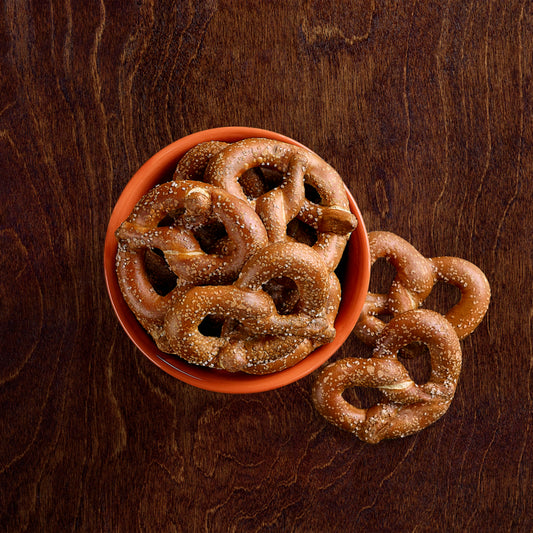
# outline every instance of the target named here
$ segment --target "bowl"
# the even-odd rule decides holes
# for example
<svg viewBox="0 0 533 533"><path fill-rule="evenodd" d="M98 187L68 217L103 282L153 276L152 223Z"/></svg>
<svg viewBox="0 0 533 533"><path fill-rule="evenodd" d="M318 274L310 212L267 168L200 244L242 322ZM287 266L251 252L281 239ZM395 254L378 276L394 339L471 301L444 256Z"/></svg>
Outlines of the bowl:
<svg viewBox="0 0 533 533"><path fill-rule="evenodd" d="M332 342L318 348L297 364L280 372L264 375L250 375L243 373L232 373L221 370L211 369L190 364L176 356L162 352L138 322L122 296L115 271L115 258L117 251L116 230L129 215L140 198L156 185L170 176L179 159L191 148L202 142L213 140L232 142L251 137L269 138L293 144L305 148L302 144L281 134L261 129L245 127L221 127L198 132L179 139L152 156L135 174L127 184L114 207L107 229L104 251L104 268L107 290L114 310L122 327L139 350L153 363L176 379L204 390L226 393L255 393L276 389L294 382L306 376L318 368L334 354L349 336L359 317L368 289L370 274L370 257L367 233L362 216L351 193L347 190L351 210L358 220L358 225L350 237L343 261L343 267L348 274L341 279L342 297L338 315L335 322L336 336Z"/></svg>

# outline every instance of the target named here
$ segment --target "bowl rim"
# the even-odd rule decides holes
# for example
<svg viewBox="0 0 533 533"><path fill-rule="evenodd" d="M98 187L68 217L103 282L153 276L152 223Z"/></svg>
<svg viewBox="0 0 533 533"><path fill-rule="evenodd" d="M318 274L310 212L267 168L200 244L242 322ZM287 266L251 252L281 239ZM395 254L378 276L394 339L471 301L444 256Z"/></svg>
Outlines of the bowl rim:
<svg viewBox="0 0 533 533"><path fill-rule="evenodd" d="M349 189L345 186L351 210L359 221L347 244L350 269L356 267L358 275L348 276L343 285L344 293L335 323L336 335L333 341L316 349L296 365L272 374L258 375L235 373L193 365L178 357L160 351L146 331L142 328L122 296L115 271L115 258L118 246L115 236L115 231L131 212L138 200L172 170L181 156L189 149L204 141L215 140L231 142L252 137L264 137L289 143L310 150L301 143L284 135L264 129L241 126L228 126L199 131L176 140L153 155L139 168L125 186L114 206L107 228L104 246L104 274L108 295L117 319L132 342L151 362L178 380L201 389L216 392L237 394L263 392L280 388L300 380L311 373L332 357L349 336L362 310L370 280L370 254L367 232L362 215Z"/></svg>

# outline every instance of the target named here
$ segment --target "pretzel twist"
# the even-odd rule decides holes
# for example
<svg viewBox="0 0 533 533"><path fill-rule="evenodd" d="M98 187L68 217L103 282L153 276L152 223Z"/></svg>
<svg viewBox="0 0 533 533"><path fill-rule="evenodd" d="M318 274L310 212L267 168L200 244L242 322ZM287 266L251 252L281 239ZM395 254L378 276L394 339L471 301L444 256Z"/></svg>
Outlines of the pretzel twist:
<svg viewBox="0 0 533 533"><path fill-rule="evenodd" d="M181 279L194 284L221 283L235 279L246 260L268 242L265 230L259 218L246 202L235 199L225 191L201 182L189 181L165 183L154 188L142 198L126 221L120 226L116 233L119 242L133 252L154 248L162 251L171 270ZM190 226L205 224L209 220L215 220L223 224L228 234L227 248L223 255L205 253ZM173 217L172 225L163 227L158 225L169 216ZM190 215L186 223L182 222L186 215Z"/></svg>
<svg viewBox="0 0 533 533"><path fill-rule="evenodd" d="M211 159L205 171L204 180L227 190L232 194L242 199L247 198L238 179L250 169L264 166L274 168L283 174L284 178L281 185L252 201L266 227L272 243L287 239L286 228L289 222L296 217L317 231L317 241L313 247L322 257L331 272L336 268L350 234L357 225L357 220L351 212L342 180L333 168L311 151L289 144L269 139L252 138L237 142L225 148ZM320 197L320 203L314 203L305 197L305 183L317 190Z"/></svg>
<svg viewBox="0 0 533 533"><path fill-rule="evenodd" d="M459 288L461 295L460 301L445 314L445 318L451 323L460 339L463 339L475 330L485 315L490 301L490 286L484 274L477 266L463 259L452 257L443 257L427 259L410 244L399 236L388 232L377 231L369 233L371 264L381 257L387 258L395 268L397 273L392 283L388 294L368 293L361 315L354 331L359 339L371 345L375 344L386 324L378 315L387 315L396 316L407 311L420 307L438 281L449 283Z"/></svg>
<svg viewBox="0 0 533 533"><path fill-rule="evenodd" d="M284 336L279 335L275 336L269 335L263 337L259 343L256 338L248 339L245 327L230 320L225 323L222 329L222 336L232 336L237 339L246 339L241 345L241 351L247 355L241 359L247 361L245 372L251 374L264 374L278 372L292 366L304 358L312 351L326 342L323 334L306 339L292 335ZM329 331L333 333L335 320L338 310L341 297L341 290L340 283L336 275L332 273L329 278L327 299L324 308L324 316L327 321ZM220 366L227 369L238 369L233 362L235 356L229 347L221 355L219 362ZM311 332L316 332L317 320ZM276 308L280 307L280 302L276 302Z"/></svg>
<svg viewBox="0 0 533 533"><path fill-rule="evenodd" d="M312 393L313 401L318 411L330 422L345 430L356 434L358 438L370 443L376 443L382 440L410 435L432 424L446 412L454 395L461 367L461 351L458 337L450 323L438 313L427 310L412 310L395 317L384 329L371 358L348 358L339 360L327 366L318 376ZM431 375L426 383L419 385L414 382L405 368L397 359L398 350L412 342L421 342L428 345L431 363ZM384 400L367 409L357 408L341 396L346 389L356 386L378 388Z"/></svg>
<svg viewBox="0 0 533 533"><path fill-rule="evenodd" d="M276 243L260 251L246 263L238 280L231 286L216 286L194 287L165 316L165 332L174 353L187 360L196 364L219 367L232 371L246 371L250 366L256 372L267 370L271 371L273 365L264 366L289 356L291 361L307 355L315 346L331 340L336 332L331 323L331 308L338 308L338 302L332 301L332 295L337 289L324 264L315 252L304 245L287 243ZM297 285L300 297L294 312L287 315L280 315L270 295L262 290L263 285L270 280L281 276L291 278ZM208 315L238 322L238 335L233 335L234 325L219 337L210 337L202 334L198 328Z"/></svg>
<svg viewBox="0 0 533 533"><path fill-rule="evenodd" d="M154 339L160 350L169 351L169 347L163 327L165 317L173 302L180 299L194 285L200 283L230 281L236 278L244 262L267 242L266 232L257 215L245 202L236 202L224 191L203 183L189 181L177 183L166 183L155 188L142 198L126 221L118 228L116 235L119 242L116 260L117 277L121 291L128 305L140 323ZM221 222L227 230L228 236L224 255L204 253L192 228L214 220ZM153 284L147 264L148 255L152 249L160 250L164 256L163 261L175 278L175 288L162 295ZM159 224L170 216L174 217L171 225L160 228Z"/></svg>
<svg viewBox="0 0 533 533"><path fill-rule="evenodd" d="M247 373L256 374L263 374L267 373L278 372L292 366L304 358L315 349L324 344L325 338L319 337L306 339L297 345L296 339L290 337L286 337L280 342L278 336L277 345L274 349L268 349L267 352L272 358L272 354L277 354L274 359L268 359L268 356L262 356L258 357L254 355L254 351L257 345L250 346L248 360L254 363L247 368ZM329 277L329 283L328 294L324 310L324 315L327 321L329 330L333 332L335 319L337 315L341 298L341 288L339 280L335 274L331 273ZM286 342L288 346L284 345Z"/></svg>

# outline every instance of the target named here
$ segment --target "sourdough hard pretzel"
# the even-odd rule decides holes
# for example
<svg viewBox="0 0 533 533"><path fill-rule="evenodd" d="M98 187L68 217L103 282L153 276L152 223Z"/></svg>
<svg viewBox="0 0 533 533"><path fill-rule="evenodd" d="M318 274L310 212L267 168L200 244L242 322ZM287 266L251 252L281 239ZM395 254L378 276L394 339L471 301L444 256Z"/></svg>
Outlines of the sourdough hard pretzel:
<svg viewBox="0 0 533 533"><path fill-rule="evenodd" d="M235 196L243 199L247 199L239 180L246 172L255 167L263 166L275 168L283 175L283 181L281 185L252 201L253 205L265 225L271 242L277 242L286 238L286 227L289 221L297 215L303 205L305 194L303 178L307 161L303 156L302 151L282 142L254 138L241 141L231 144L210 160L203 178L208 182L223 188Z"/></svg>
<svg viewBox="0 0 533 533"><path fill-rule="evenodd" d="M395 317L384 329L371 358L345 358L328 365L318 376L313 391L313 401L318 411L329 421L343 429L354 433L362 440L373 443L386 439L406 436L422 429L433 423L446 412L454 395L461 366L461 351L458 337L451 325L441 314L427 310L412 310ZM422 342L428 346L431 362L431 375L426 383L419 385L414 382L405 368L397 359L398 350L412 342ZM356 386L377 388L383 395L383 401L367 409L355 407L341 396L347 388Z"/></svg>
<svg viewBox="0 0 533 533"><path fill-rule="evenodd" d="M177 183L168 183L158 186L142 198L126 221L115 232L119 241L116 259L116 268L119 285L126 302L141 324L153 338L160 349L166 352L170 350L163 328L164 319L173 301L181 299L187 290L195 284L208 281L222 281L234 279L247 258L267 242L266 231L254 211L244 202L235 202L226 192L203 183L190 181ZM229 237L225 255L206 254L196 239L191 225L193 220L197 223L207 223L210 219L219 220L226 226ZM161 294L152 283L146 257L154 248L161 250L170 270L176 275L176 287L166 294ZM176 218L170 226L159 227L159 223L170 215ZM186 224L181 223L187 212L190 216Z"/></svg>
<svg viewBox="0 0 533 533"><path fill-rule="evenodd" d="M255 252L263 247L267 241L266 231L259 218L246 202L238 200L223 190L204 183L192 181L174 181L157 186L143 197L127 220L120 226L116 233L120 243L132 252L141 252L148 248L161 249L170 268L180 279L193 284L202 284L212 282L219 283L235 279L245 261ZM205 224L210 220L216 220L223 223L229 237L225 255L204 253L190 226L196 223ZM170 226L159 227L159 224L169 216L174 218ZM187 214L189 216L188 223L182 223Z"/></svg>
<svg viewBox="0 0 533 533"><path fill-rule="evenodd" d="M321 259L313 250L303 245L288 243L273 244L254 255L245 265L238 280L231 286L216 286L194 287L167 313L165 320L165 331L173 352L192 363L223 368L231 371L242 370L255 366L256 374L261 369L256 365L263 365L262 369L271 371L277 360L291 356L291 360L305 356L314 346L331 340L335 333L331 321L331 308L339 305L331 299L337 289ZM268 280L282 276L295 280L300 297L294 313L287 315L279 315L271 296L261 289ZM238 322L238 335L223 331L220 337L203 335L198 328L208 315Z"/></svg>
<svg viewBox="0 0 533 533"><path fill-rule="evenodd" d="M406 311L420 307L438 281L446 282L458 287L461 293L461 300L449 310L445 316L455 329L460 339L465 338L478 326L486 313L490 299L490 286L483 272L469 261L453 257L443 257L427 259L405 240L393 233L377 231L369 233L371 264L380 258L385 257L392 263L397 272L388 294L368 293L361 315L354 331L359 339L371 345L375 344L386 323L380 319L378 315L389 315L396 316Z"/></svg>
<svg viewBox="0 0 533 533"><path fill-rule="evenodd" d="M219 141L208 141L199 144L187 151L178 163L173 176L174 180L188 179L189 180L203 181L203 175L209 161L212 157L220 152L224 148L228 146L228 143Z"/></svg>
<svg viewBox="0 0 533 533"><path fill-rule="evenodd" d="M270 297L262 291L242 291L232 286L197 286L188 291L182 299L167 313L165 321L165 331L173 353L192 363L205 366L219 367L218 360L221 350L230 343L230 339L223 337L203 335L198 328L207 316L213 316L240 321L247 319L253 320L265 318L276 312L275 307ZM232 366L240 370L245 367L246 361L241 361L241 350L234 346L233 351L237 360Z"/></svg>
<svg viewBox="0 0 533 533"><path fill-rule="evenodd" d="M286 239L286 226L297 215L304 222L312 226L318 233L318 240L314 247L323 257L329 269L333 271L338 264L350 233L356 226L357 222L355 216L351 214L348 201L342 180L333 168L311 151L286 143L269 139L253 138L233 143L211 158L204 175L204 180L227 190L234 195L245 200L246 196L239 182L239 178L250 169L263 166L278 169L285 177L282 185L266 193L253 201L257 212L269 230L269 239L274 242ZM304 182L317 191L320 197L320 203L314 203L305 198Z"/></svg>

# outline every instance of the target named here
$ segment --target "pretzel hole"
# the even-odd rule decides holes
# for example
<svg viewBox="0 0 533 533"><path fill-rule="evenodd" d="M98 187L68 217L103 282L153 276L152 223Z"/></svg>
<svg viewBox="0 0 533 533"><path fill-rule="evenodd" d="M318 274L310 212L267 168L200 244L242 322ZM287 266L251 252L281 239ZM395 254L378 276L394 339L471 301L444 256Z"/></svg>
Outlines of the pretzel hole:
<svg viewBox="0 0 533 533"><path fill-rule="evenodd" d="M157 226L160 227L167 227L172 226L175 222L177 218L181 217L185 213L185 209L183 208L182 208L167 214L160 220Z"/></svg>
<svg viewBox="0 0 533 533"><path fill-rule="evenodd" d="M303 222L297 218L295 218L289 222L287 226L287 235L292 238L296 241L305 244L309 246L314 246L318 239L317 231L311 226Z"/></svg>
<svg viewBox="0 0 533 533"><path fill-rule="evenodd" d="M198 330L202 335L210 337L220 337L221 335L223 324L225 319L226 318L211 314L207 314L202 321L198 327Z"/></svg>
<svg viewBox="0 0 533 533"><path fill-rule="evenodd" d="M461 297L461 292L459 288L449 283L439 281L434 286L431 292L426 299L424 303L424 308L430 309L444 315L456 304L458 303Z"/></svg>
<svg viewBox="0 0 533 533"><path fill-rule="evenodd" d="M369 287L369 292L383 294L387 294L396 275L396 270L392 264L384 257L376 260L372 266Z"/></svg>
<svg viewBox="0 0 533 533"><path fill-rule="evenodd" d="M349 403L359 409L368 409L383 401L384 396L377 388L367 387L356 387L358 386L346 389L341 396Z"/></svg>
<svg viewBox="0 0 533 533"><path fill-rule="evenodd" d="M378 319L384 323L389 323L393 317L392 316L391 314L384 313L382 314L377 314L375 315L377 319Z"/></svg>
<svg viewBox="0 0 533 533"><path fill-rule="evenodd" d="M164 257L163 253L160 249L154 248L152 249L147 249L144 257L145 269L148 279L156 292L160 295L164 296L170 292L176 287L177 281L177 276L170 270L169 266Z"/></svg>
<svg viewBox="0 0 533 533"><path fill-rule="evenodd" d="M321 204L322 200L321 196L316 188L311 185L308 183L304 183L305 197L307 200L315 204Z"/></svg>
<svg viewBox="0 0 533 533"><path fill-rule="evenodd" d="M259 167L256 169L262 178L265 187L267 192L275 188L280 186L283 182L284 178L283 174L279 171L273 168L263 167Z"/></svg>
<svg viewBox="0 0 533 533"><path fill-rule="evenodd" d="M422 343L410 343L401 349L398 354L398 359L404 366L415 383L419 385L426 383L430 379L431 373L431 360L428 347Z"/></svg>
<svg viewBox="0 0 533 533"><path fill-rule="evenodd" d="M204 253L224 255L224 249L223 242L228 236L225 226L220 221L215 221L211 223L198 227L192 232L197 240L200 247Z"/></svg>
<svg viewBox="0 0 533 533"><path fill-rule="evenodd" d="M158 224L157 226L160 227L168 227L174 224L175 221L174 218L169 215L166 215Z"/></svg>
<svg viewBox="0 0 533 533"><path fill-rule="evenodd" d="M295 282L291 279L287 277L281 277L277 278L274 278L262 285L262 290L270 295L276 307L278 314L285 315L292 313L299 299L299 292Z"/></svg>
<svg viewBox="0 0 533 533"><path fill-rule="evenodd" d="M282 184L283 180L283 174L277 170L265 167L255 167L244 172L238 180L240 185L248 199L253 200L259 197Z"/></svg>

